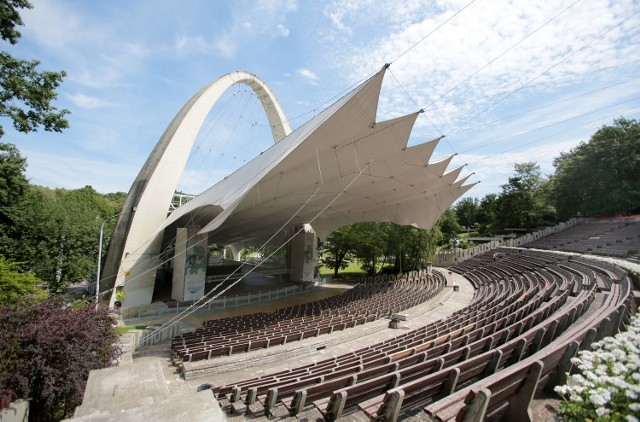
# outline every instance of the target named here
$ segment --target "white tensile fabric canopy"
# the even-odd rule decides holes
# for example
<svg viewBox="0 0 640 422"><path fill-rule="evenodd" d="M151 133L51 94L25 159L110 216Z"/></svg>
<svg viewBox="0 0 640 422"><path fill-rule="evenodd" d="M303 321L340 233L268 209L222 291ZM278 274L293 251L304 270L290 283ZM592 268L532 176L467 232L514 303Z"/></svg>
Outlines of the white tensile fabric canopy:
<svg viewBox="0 0 640 422"><path fill-rule="evenodd" d="M321 239L343 225L366 221L392 222L427 229L431 228L440 216L454 201L475 184L463 185L468 176L458 180L462 167L446 172L452 157L436 163L428 163L439 139L407 148L407 143L418 112L380 123L375 121L378 101L385 68L257 157L171 214L157 232L176 222L180 226L200 225L202 234L211 232L216 243L228 244L268 238L280 227L310 223Z"/></svg>

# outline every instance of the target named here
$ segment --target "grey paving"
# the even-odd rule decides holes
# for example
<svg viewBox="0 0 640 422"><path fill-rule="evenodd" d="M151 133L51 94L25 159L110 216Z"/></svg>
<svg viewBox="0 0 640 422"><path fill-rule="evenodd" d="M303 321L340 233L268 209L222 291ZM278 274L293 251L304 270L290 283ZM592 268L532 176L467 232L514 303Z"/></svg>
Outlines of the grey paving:
<svg viewBox="0 0 640 422"><path fill-rule="evenodd" d="M222 421L227 420L210 390L194 394L171 391L167 386L167 381L164 375L163 364L158 358L144 358L130 364L91 371L85 392L82 405L77 407L72 421L110 421L177 420L200 421Z"/></svg>

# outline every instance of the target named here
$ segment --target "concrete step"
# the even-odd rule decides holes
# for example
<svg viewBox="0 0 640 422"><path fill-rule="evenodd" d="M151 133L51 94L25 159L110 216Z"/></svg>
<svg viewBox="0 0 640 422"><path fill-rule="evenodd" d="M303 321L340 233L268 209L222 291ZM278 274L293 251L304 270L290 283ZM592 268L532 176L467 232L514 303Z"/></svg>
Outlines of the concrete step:
<svg viewBox="0 0 640 422"><path fill-rule="evenodd" d="M139 360L127 366L120 366L91 371L88 380L82 405L76 408L73 421L155 420L221 421L225 420L220 406L210 390L197 393L169 392L160 359L148 358Z"/></svg>

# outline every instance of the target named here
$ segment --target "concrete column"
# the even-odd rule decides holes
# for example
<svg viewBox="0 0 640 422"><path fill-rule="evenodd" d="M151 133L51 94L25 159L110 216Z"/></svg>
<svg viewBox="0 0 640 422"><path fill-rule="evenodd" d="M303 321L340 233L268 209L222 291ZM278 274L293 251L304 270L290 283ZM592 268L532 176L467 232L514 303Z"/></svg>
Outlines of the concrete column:
<svg viewBox="0 0 640 422"><path fill-rule="evenodd" d="M233 256L232 258L236 261L240 261L241 259L240 254L243 248L241 244L237 243L239 244L233 244L229 246L233 254Z"/></svg>
<svg viewBox="0 0 640 422"><path fill-rule="evenodd" d="M304 229L291 238L290 243L291 278L293 281L310 282L315 281L315 270L318 264L317 253L317 237L310 225L305 224Z"/></svg>
<svg viewBox="0 0 640 422"><path fill-rule="evenodd" d="M172 286L172 298L179 301L196 300L204 296L205 278L206 280L208 234L198 235L199 229L193 228L177 228L174 261L174 266Z"/></svg>

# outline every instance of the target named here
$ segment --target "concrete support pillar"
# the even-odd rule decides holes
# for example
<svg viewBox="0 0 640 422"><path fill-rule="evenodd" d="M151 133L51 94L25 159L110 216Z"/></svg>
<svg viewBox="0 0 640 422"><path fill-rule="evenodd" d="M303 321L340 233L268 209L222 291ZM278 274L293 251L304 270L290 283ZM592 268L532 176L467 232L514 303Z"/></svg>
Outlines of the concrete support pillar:
<svg viewBox="0 0 640 422"><path fill-rule="evenodd" d="M314 281L316 277L315 271L318 265L317 250L317 237L310 225L305 224L303 229L291 238L289 251L290 251L291 278L293 281L308 282Z"/></svg>
<svg viewBox="0 0 640 422"><path fill-rule="evenodd" d="M201 235L196 234L200 229L192 228L188 229L184 228L177 228L176 241L174 260L174 266L172 288L172 298L179 301L196 300L204 296L205 281L206 277L208 236L206 234Z"/></svg>
<svg viewBox="0 0 640 422"><path fill-rule="evenodd" d="M243 248L241 245L242 244L233 244L229 246L233 254L233 259L236 261L241 261L241 259L240 254Z"/></svg>

